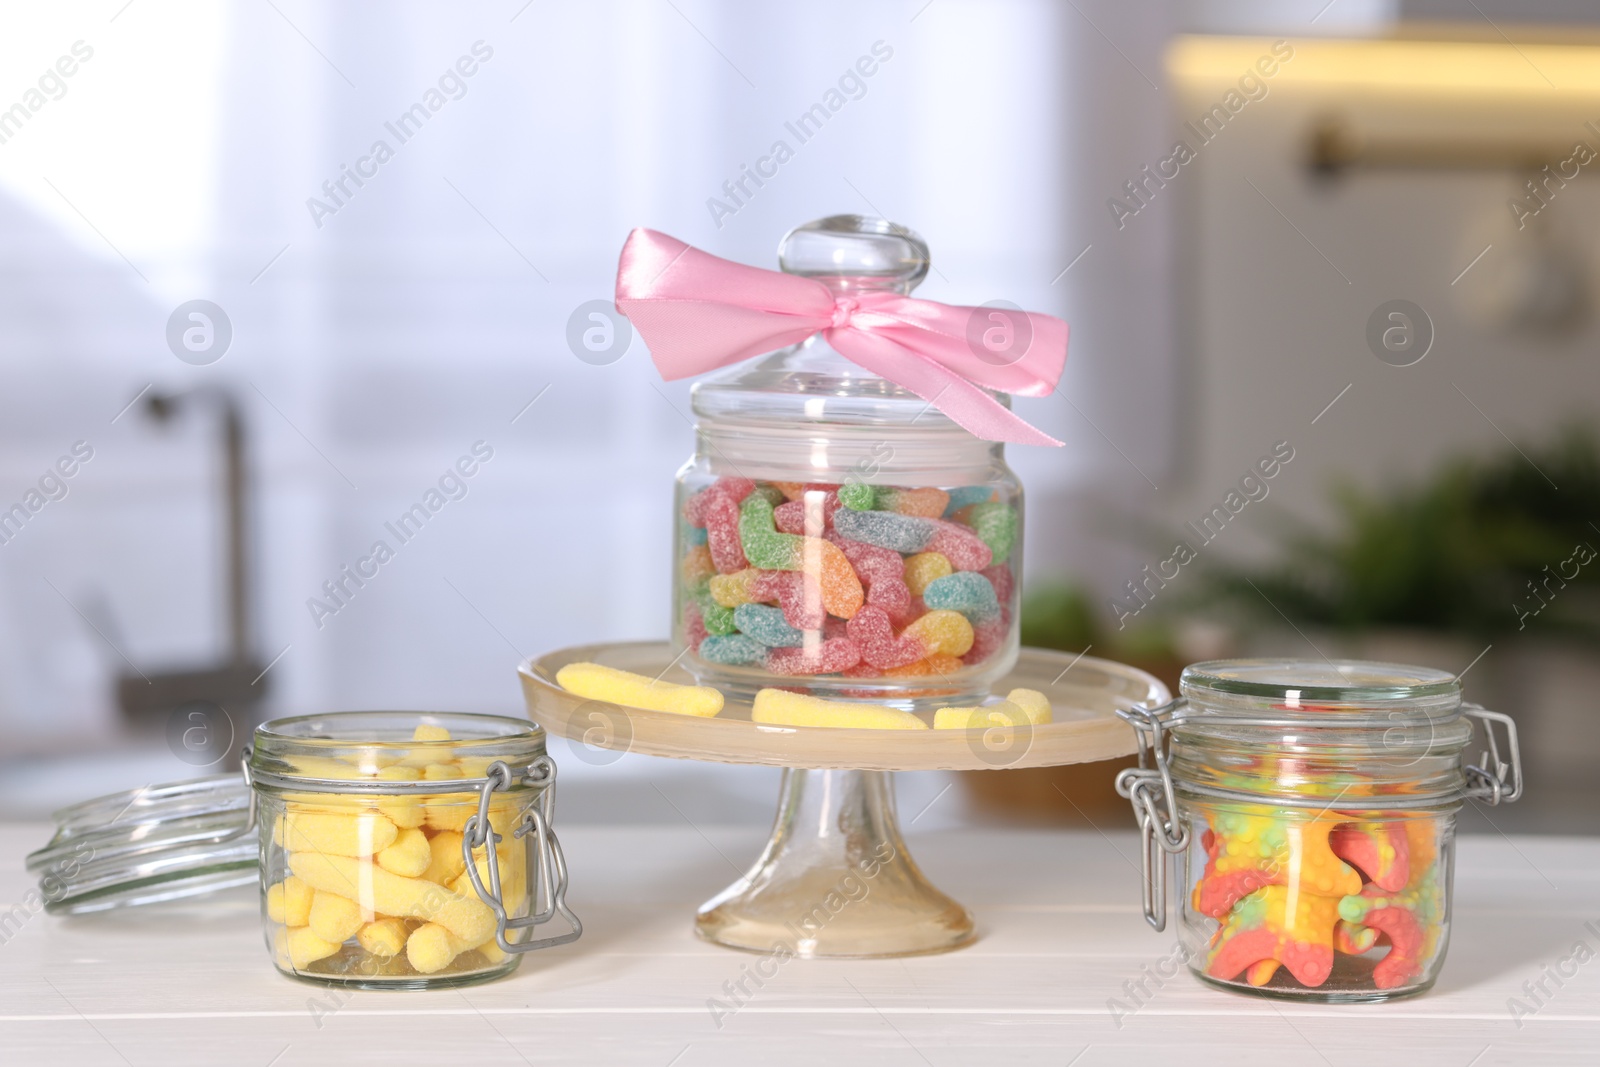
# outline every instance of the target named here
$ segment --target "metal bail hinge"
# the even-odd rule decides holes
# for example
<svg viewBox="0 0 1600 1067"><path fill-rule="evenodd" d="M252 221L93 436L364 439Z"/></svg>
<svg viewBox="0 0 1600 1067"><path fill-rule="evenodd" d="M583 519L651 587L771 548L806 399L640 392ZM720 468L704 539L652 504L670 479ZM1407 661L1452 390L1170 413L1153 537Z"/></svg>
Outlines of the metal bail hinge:
<svg viewBox="0 0 1600 1067"><path fill-rule="evenodd" d="M1140 827L1143 876L1143 904L1146 921L1157 931L1165 930L1167 907L1167 855L1184 852L1190 841L1189 827L1178 815L1174 786L1167 764L1168 735L1165 726L1188 702L1180 697L1153 709L1140 707L1119 710L1117 714L1134 727L1139 746L1139 767L1122 770L1116 778L1116 792L1130 800Z"/></svg>
<svg viewBox="0 0 1600 1067"><path fill-rule="evenodd" d="M551 823L556 769L549 756L541 756L530 765L523 780L545 787L538 798L512 832L517 839L533 833L536 849L534 884L529 887L533 907L544 899L545 907L520 918L510 918L503 900L496 844L504 837L494 831L488 816L491 793L511 787L513 774L505 763L497 760L487 770L477 813L470 817L464 827L462 849L468 875L479 897L491 908L496 917L496 943L503 952L521 953L574 941L582 934L582 924L565 903L568 875L564 855ZM530 928L549 921L558 913L571 928L567 932L547 937L511 942L506 932ZM482 882L472 850L483 847L489 886Z"/></svg>
<svg viewBox="0 0 1600 1067"><path fill-rule="evenodd" d="M1487 710L1477 704L1462 704L1463 715L1482 721L1487 748L1480 759L1484 766L1469 763L1464 769L1467 780L1466 796L1486 801L1490 806L1517 801L1523 792L1523 778L1517 732L1514 721L1506 715ZM1497 723L1504 728L1511 763L1504 762L1495 729Z"/></svg>

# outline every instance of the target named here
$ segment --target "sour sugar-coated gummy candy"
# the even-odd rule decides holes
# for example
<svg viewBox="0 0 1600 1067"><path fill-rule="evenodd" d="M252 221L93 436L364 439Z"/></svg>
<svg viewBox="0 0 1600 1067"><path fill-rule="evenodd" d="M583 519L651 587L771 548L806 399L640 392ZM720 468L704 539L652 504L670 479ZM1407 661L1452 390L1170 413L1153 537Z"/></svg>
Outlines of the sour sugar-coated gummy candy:
<svg viewBox="0 0 1600 1067"><path fill-rule="evenodd" d="M993 587L982 574L969 571L963 571L938 578L929 583L921 595L929 610L949 610L959 612L975 625L1000 617L1000 608Z"/></svg>
<svg viewBox="0 0 1600 1067"><path fill-rule="evenodd" d="M581 662L566 665L557 672L556 681L563 688L582 698L604 701L622 706L705 717L715 716L723 707L723 697L720 691L710 687L684 686L598 664Z"/></svg>
<svg viewBox="0 0 1600 1067"><path fill-rule="evenodd" d="M992 500L994 496L993 490L986 486L965 486L950 490L948 500L943 517L950 518L956 513L974 505Z"/></svg>
<svg viewBox="0 0 1600 1067"><path fill-rule="evenodd" d="M953 569L947 558L937 552L923 552L907 558L904 563L904 580L911 593L921 596L931 582L950 575Z"/></svg>
<svg viewBox="0 0 1600 1067"><path fill-rule="evenodd" d="M682 520L690 530L707 530L705 545L680 536L680 637L703 663L734 667L763 666L774 674L891 680L947 674L982 665L1008 649L1013 631L1015 582L1005 561L1016 554L1015 508L988 487L943 488L849 483L756 482L728 476L685 498ZM738 553L730 552L717 531L726 530L735 504ZM867 607L873 608L853 627L847 624ZM764 648L758 665L754 645Z"/></svg>
<svg viewBox="0 0 1600 1067"><path fill-rule="evenodd" d="M966 618L957 612L945 610L928 611L903 630L903 635L914 637L923 645L929 655L938 653L956 657L963 655L971 648L973 641L973 628Z"/></svg>
<svg viewBox="0 0 1600 1067"><path fill-rule="evenodd" d="M828 617L823 605L820 581L802 571L758 571L754 573L748 587L748 599L752 602L768 602L776 600L789 624L802 631L820 629Z"/></svg>
<svg viewBox="0 0 1600 1067"><path fill-rule="evenodd" d="M849 483L841 486L838 492L839 499L842 505L852 510L859 511L871 510L876 506L877 494L876 487L863 483Z"/></svg>
<svg viewBox="0 0 1600 1067"><path fill-rule="evenodd" d="M823 675L843 672L860 662L860 651L848 637L825 639L816 647L784 648L769 649L766 658L766 668L773 673L790 676Z"/></svg>
<svg viewBox="0 0 1600 1067"><path fill-rule="evenodd" d="M936 531L931 521L924 518L883 511L843 509L835 515L835 527L844 537L901 553L917 553L927 548Z"/></svg>
<svg viewBox="0 0 1600 1067"><path fill-rule="evenodd" d="M896 635L888 614L880 608L869 605L862 607L847 625L848 638L854 642L860 653L861 660L875 668L884 669L902 666L918 661L929 654L929 649L915 635Z"/></svg>
<svg viewBox="0 0 1600 1067"><path fill-rule="evenodd" d="M766 655L767 647L743 634L732 634L724 636L709 636L699 645L698 654L707 661L729 666L749 666L763 664Z"/></svg>
<svg viewBox="0 0 1600 1067"><path fill-rule="evenodd" d="M798 647L805 642L805 633L787 623L781 608L747 602L734 609L735 622L741 634L767 647Z"/></svg>
<svg viewBox="0 0 1600 1067"><path fill-rule="evenodd" d="M936 488L887 488L879 492L875 506L879 509L903 514L932 518L940 518L946 509L949 499L949 493Z"/></svg>
<svg viewBox="0 0 1600 1067"><path fill-rule="evenodd" d="M886 706L838 701L831 701L768 687L757 692L751 713L753 721L766 724L817 727L924 730L928 728L926 723L910 713Z"/></svg>
<svg viewBox="0 0 1600 1067"><path fill-rule="evenodd" d="M995 563L1005 563L1014 545L1017 531L1017 513L1010 505L996 502L976 504L970 509L968 520L976 533L990 547Z"/></svg>
<svg viewBox="0 0 1600 1067"><path fill-rule="evenodd" d="M822 593L823 604L830 613L848 619L863 602L864 594L860 581L844 555L836 546L824 539L779 533L775 528L772 503L757 491L747 497L741 507L740 532L745 554L751 564L765 570L807 571L817 574Z"/></svg>

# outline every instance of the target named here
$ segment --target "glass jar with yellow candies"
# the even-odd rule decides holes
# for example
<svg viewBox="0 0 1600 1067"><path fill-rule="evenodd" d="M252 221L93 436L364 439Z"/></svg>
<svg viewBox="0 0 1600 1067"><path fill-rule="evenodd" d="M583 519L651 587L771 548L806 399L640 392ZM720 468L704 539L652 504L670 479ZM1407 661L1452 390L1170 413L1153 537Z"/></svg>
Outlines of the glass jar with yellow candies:
<svg viewBox="0 0 1600 1067"><path fill-rule="evenodd" d="M565 860L550 822L555 774L542 729L525 720L466 714L353 712L275 720L257 729L246 763L260 838L260 876L267 948L279 970L292 976L365 988L435 988L489 980L513 971L524 952L577 939L582 926L565 904ZM533 929L559 916L568 929L550 936L532 938Z"/></svg>
<svg viewBox="0 0 1600 1067"><path fill-rule="evenodd" d="M1122 712L1138 731L1142 767L1121 772L1117 790L1132 800L1143 838L1146 918L1157 931L1165 928L1168 855L1181 871L1178 956L1200 980L1218 987L1303 1001L1366 1002L1419 993L1434 985L1450 936L1456 816L1467 800L1492 805L1519 799L1522 782L1516 730L1511 718L1463 702L1459 678L1435 669L1363 661L1235 660L1194 664L1183 671L1180 698L1163 707ZM1469 743L1483 752L1475 764L1462 759Z"/></svg>

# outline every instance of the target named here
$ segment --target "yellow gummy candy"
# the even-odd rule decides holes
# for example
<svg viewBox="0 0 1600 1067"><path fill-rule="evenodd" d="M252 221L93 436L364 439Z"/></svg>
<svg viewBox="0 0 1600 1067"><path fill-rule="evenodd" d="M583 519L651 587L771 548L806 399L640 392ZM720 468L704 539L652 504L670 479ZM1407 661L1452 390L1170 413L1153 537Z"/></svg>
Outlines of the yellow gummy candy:
<svg viewBox="0 0 1600 1067"><path fill-rule="evenodd" d="M279 930L275 940L280 962L287 961L293 970L303 970L312 963L336 954L341 949L341 943L325 941L307 927Z"/></svg>
<svg viewBox="0 0 1600 1067"><path fill-rule="evenodd" d="M752 720L758 723L795 726L882 729L928 729L927 724L914 715L888 706L831 701L767 687L758 692L753 703Z"/></svg>
<svg viewBox="0 0 1600 1067"><path fill-rule="evenodd" d="M421 797L415 796L378 797L374 806L398 828L407 829L423 826L425 813ZM420 768L404 765L394 765L381 769L376 776L379 780L416 781L422 776Z"/></svg>
<svg viewBox="0 0 1600 1067"><path fill-rule="evenodd" d="M971 623L960 613L949 610L935 610L928 612L908 625L902 634L914 636L925 646L929 655L942 654L958 657L964 655L971 649L974 639L974 633Z"/></svg>
<svg viewBox="0 0 1600 1067"><path fill-rule="evenodd" d="M1007 701L1021 708L1031 725L1043 725L1052 722L1052 708L1049 699L1040 691L1018 688L1012 690L1007 696Z"/></svg>
<svg viewBox="0 0 1600 1067"><path fill-rule="evenodd" d="M346 897L338 894L320 890L315 893L310 909L308 925L311 931L326 942L341 943L353 936L372 916L363 912L359 905Z"/></svg>
<svg viewBox="0 0 1600 1067"><path fill-rule="evenodd" d="M432 882L395 875L368 861L314 853L292 853L289 859L290 868L295 874L318 890L347 897L360 903L363 910L392 916L413 918L440 923L465 942L477 945L492 935L495 924L494 913L479 900L466 898Z"/></svg>
<svg viewBox="0 0 1600 1067"><path fill-rule="evenodd" d="M416 971L422 974L432 974L444 970L460 954L470 948L443 926L433 923L427 923L412 931L406 943L407 960Z"/></svg>
<svg viewBox="0 0 1600 1067"><path fill-rule="evenodd" d="M293 927L307 926L314 893L312 888L301 880L291 875L267 888L266 903L269 920Z"/></svg>
<svg viewBox="0 0 1600 1067"><path fill-rule="evenodd" d="M526 854L521 841L510 840L502 842L496 851L501 882L501 899L509 914L515 916L522 907L526 888ZM453 892L468 898L477 898L477 891L465 869L450 886ZM491 888L487 860L481 850L475 850L474 867L486 890Z"/></svg>
<svg viewBox="0 0 1600 1067"><path fill-rule="evenodd" d="M723 708L723 697L720 691L709 687L683 686L592 663L572 663L560 669L556 680L563 688L579 697L604 701L622 706L705 717L716 716Z"/></svg>
<svg viewBox="0 0 1600 1067"><path fill-rule="evenodd" d="M951 707L940 707L935 710L934 729L988 729L996 727L1019 726L1030 723L1028 716L1023 708L1008 700L995 704L969 708Z"/></svg>
<svg viewBox="0 0 1600 1067"><path fill-rule="evenodd" d="M392 917L385 917L366 924L356 934L358 942L365 951L374 956L385 957L393 957L405 950L409 933L403 921Z"/></svg>
<svg viewBox="0 0 1600 1067"><path fill-rule="evenodd" d="M904 569L904 580L913 595L921 596L932 581L953 574L953 568L947 557L937 552L924 552L906 558Z"/></svg>
<svg viewBox="0 0 1600 1067"><path fill-rule="evenodd" d="M452 882L463 872L465 863L462 851L463 835L457 831L440 831L428 841L431 856L429 865L421 877L442 885L447 885Z"/></svg>
<svg viewBox="0 0 1600 1067"><path fill-rule="evenodd" d="M451 759L452 753L448 744L418 744L401 763L402 765L419 768L429 764L442 763ZM452 739L447 729L439 726L427 724L419 724L414 730L412 740L418 742L448 742Z"/></svg>
<svg viewBox="0 0 1600 1067"><path fill-rule="evenodd" d="M287 848L350 857L370 856L390 846L399 834L396 825L384 815L365 813L348 814L299 810L291 806L275 829L275 838Z"/></svg>
<svg viewBox="0 0 1600 1067"><path fill-rule="evenodd" d="M405 829L400 832L394 843L377 854L376 859L380 866L392 873L408 877L422 876L432 863L432 854L428 839L421 829Z"/></svg>
<svg viewBox="0 0 1600 1067"><path fill-rule="evenodd" d="M712 598L720 607L734 608L752 601L750 590L752 581L759 572L756 568L748 568L731 574L720 574L712 576L709 583L709 591Z"/></svg>

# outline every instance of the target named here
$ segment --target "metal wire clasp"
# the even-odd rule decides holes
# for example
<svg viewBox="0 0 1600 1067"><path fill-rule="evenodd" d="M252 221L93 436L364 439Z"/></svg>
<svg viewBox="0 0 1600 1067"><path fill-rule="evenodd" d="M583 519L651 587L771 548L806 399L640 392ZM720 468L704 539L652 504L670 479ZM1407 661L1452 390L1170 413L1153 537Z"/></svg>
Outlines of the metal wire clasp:
<svg viewBox="0 0 1600 1067"><path fill-rule="evenodd" d="M529 765L522 781L543 787L539 796L512 832L515 838L533 834L536 842L535 877L531 895L534 902L545 901L544 907L521 918L510 918L503 900L496 844L504 837L494 831L489 819L490 797L495 791L509 789L513 783L512 770L502 761L496 761L487 769L477 812L468 819L463 831L462 848L466 871L479 897L492 909L496 917L496 944L507 953L520 953L570 942L581 936L582 924L565 903L568 875L564 855L551 823L556 773L555 763L544 755ZM547 937L511 942L506 932L529 928L548 922L558 913L572 929ZM488 875L487 888L479 875L473 850L483 847Z"/></svg>
<svg viewBox="0 0 1600 1067"><path fill-rule="evenodd" d="M1143 906L1146 921L1157 931L1165 930L1167 910L1167 855L1183 852L1191 842L1188 824L1179 818L1174 787L1167 763L1168 737L1166 727L1187 704L1187 698L1180 697L1155 708L1136 707L1118 710L1117 715L1134 727L1139 746L1139 767L1122 770L1116 778L1116 792L1130 800L1140 827L1143 876Z"/></svg>
<svg viewBox="0 0 1600 1067"><path fill-rule="evenodd" d="M1517 801L1523 793L1523 778L1517 732L1514 721L1505 714L1490 711L1477 704L1462 704L1463 715L1482 721L1487 748L1480 759L1484 766L1469 763L1464 769L1467 781L1465 793L1468 797L1482 799L1492 806ZM1504 728L1511 760L1509 764L1503 762L1495 730L1496 722Z"/></svg>

